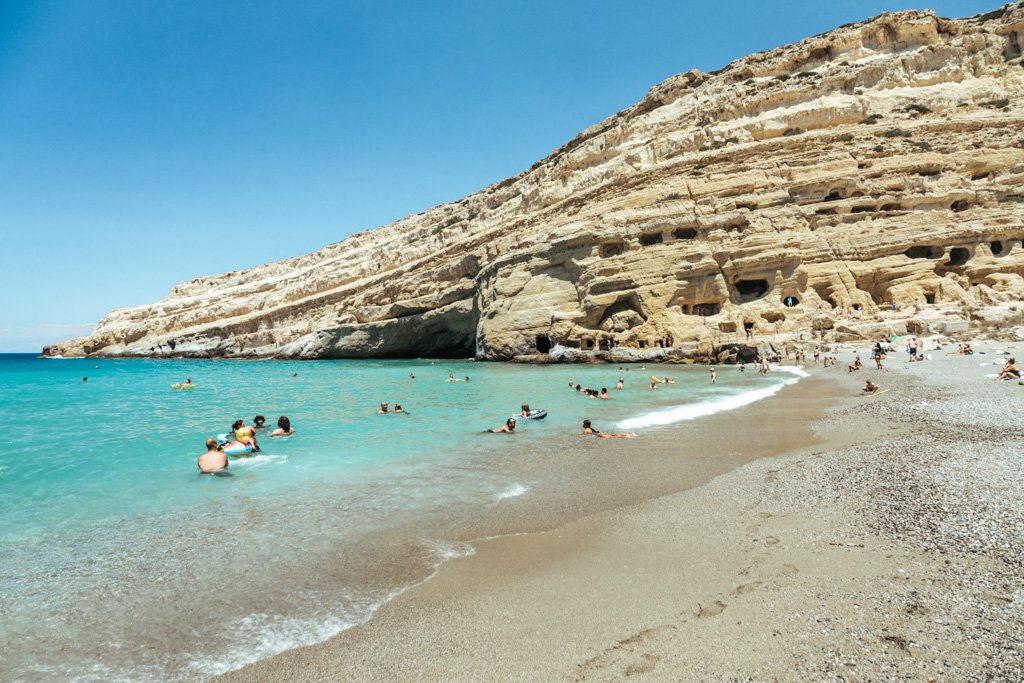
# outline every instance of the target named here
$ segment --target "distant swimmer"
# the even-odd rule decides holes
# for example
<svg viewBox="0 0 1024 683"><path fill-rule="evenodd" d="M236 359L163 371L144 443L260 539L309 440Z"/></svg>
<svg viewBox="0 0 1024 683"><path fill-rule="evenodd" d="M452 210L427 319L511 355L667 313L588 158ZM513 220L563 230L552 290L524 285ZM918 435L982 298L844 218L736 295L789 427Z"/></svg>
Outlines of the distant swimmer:
<svg viewBox="0 0 1024 683"><path fill-rule="evenodd" d="M401 404L397 403L396 402L393 412L397 414L397 413L401 413L408 414L402 407Z"/></svg>
<svg viewBox="0 0 1024 683"><path fill-rule="evenodd" d="M717 373L716 368L711 368L710 371L710 382L712 385L717 384Z"/></svg>
<svg viewBox="0 0 1024 683"><path fill-rule="evenodd" d="M521 410L520 417L525 418L529 416L531 410L529 404L521 404Z"/></svg>
<svg viewBox="0 0 1024 683"><path fill-rule="evenodd" d="M652 380L650 384L650 389L657 389L657 385L658 383L653 380Z"/></svg>
<svg viewBox="0 0 1024 683"><path fill-rule="evenodd" d="M223 471L229 466L227 456L219 448L219 444L216 438L207 438L206 443L207 452L199 456L197 463L200 471L205 474L212 474Z"/></svg>
<svg viewBox="0 0 1024 683"><path fill-rule="evenodd" d="M294 379L294 377L298 377L298 373L296 372L294 372L292 376Z"/></svg>
<svg viewBox="0 0 1024 683"><path fill-rule="evenodd" d="M283 436L289 436L291 435L296 431L291 427L289 418L285 416L280 416L277 423L278 427L268 435L272 437Z"/></svg>
<svg viewBox="0 0 1024 683"><path fill-rule="evenodd" d="M411 380L415 380L415 374L411 372L409 376Z"/></svg>
<svg viewBox="0 0 1024 683"><path fill-rule="evenodd" d="M632 438L637 435L630 433L605 433L601 432L592 426L590 419L583 421L583 435L594 435L603 438Z"/></svg>
<svg viewBox="0 0 1024 683"><path fill-rule="evenodd" d="M618 390L622 390L624 385L624 382L622 377L620 377L615 387Z"/></svg>
<svg viewBox="0 0 1024 683"><path fill-rule="evenodd" d="M745 372L746 367L744 362L741 361L738 366L738 371L741 372Z"/></svg>
<svg viewBox="0 0 1024 683"><path fill-rule="evenodd" d="M389 411L388 403L386 402L381 402L379 410L378 409L377 414L387 414Z"/></svg>
<svg viewBox="0 0 1024 683"><path fill-rule="evenodd" d="M255 429L258 431L265 429L265 417L262 415L257 415L254 417L254 421Z"/></svg>
<svg viewBox="0 0 1024 683"><path fill-rule="evenodd" d="M513 417L511 417L506 420L506 423L500 427L489 430L490 432L495 433L514 433L516 426L516 419Z"/></svg>
<svg viewBox="0 0 1024 683"><path fill-rule="evenodd" d="M87 377L83 377L82 380L83 382L87 382L88 380L88 378Z"/></svg>
<svg viewBox="0 0 1024 683"><path fill-rule="evenodd" d="M600 393L599 398L605 400L610 400L611 398L608 392L607 388L602 388Z"/></svg>

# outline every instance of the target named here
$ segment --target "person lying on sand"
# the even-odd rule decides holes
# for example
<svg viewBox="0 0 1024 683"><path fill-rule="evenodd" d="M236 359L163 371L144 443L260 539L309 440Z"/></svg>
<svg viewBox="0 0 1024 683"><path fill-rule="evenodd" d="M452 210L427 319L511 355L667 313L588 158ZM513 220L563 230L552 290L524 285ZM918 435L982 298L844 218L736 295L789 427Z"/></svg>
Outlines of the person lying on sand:
<svg viewBox="0 0 1024 683"><path fill-rule="evenodd" d="M213 474L224 470L229 466L226 454L219 450L219 444L216 438L207 438L206 443L207 452L199 456L197 463L201 473L208 474Z"/></svg>
<svg viewBox="0 0 1024 683"><path fill-rule="evenodd" d="M862 391L868 394L873 394L879 391L879 386L874 383L869 379L864 383L866 384L862 387Z"/></svg>
<svg viewBox="0 0 1024 683"><path fill-rule="evenodd" d="M280 416L277 423L278 427L268 435L272 437L281 436L289 436L291 435L296 431L291 427L289 418L285 416Z"/></svg>
<svg viewBox="0 0 1024 683"><path fill-rule="evenodd" d="M495 433L514 433L516 425L516 419L513 417L509 417L505 424L497 428L489 430L490 432Z"/></svg>
<svg viewBox="0 0 1024 683"><path fill-rule="evenodd" d="M583 420L583 435L595 435L601 438L632 438L637 435L630 433L603 433L592 427L590 420Z"/></svg>
<svg viewBox="0 0 1024 683"><path fill-rule="evenodd" d="M1010 358L1003 367L1000 373L995 379L995 381L1004 380L1021 379L1021 371L1014 358Z"/></svg>

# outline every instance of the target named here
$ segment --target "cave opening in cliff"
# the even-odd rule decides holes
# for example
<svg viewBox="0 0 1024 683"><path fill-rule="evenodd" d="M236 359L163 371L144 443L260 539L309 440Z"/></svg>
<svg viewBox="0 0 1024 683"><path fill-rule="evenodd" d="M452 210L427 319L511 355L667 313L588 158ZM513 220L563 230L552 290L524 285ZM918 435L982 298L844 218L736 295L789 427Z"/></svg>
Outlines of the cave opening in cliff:
<svg viewBox="0 0 1024 683"><path fill-rule="evenodd" d="M955 247L950 252L946 265L954 267L965 265L970 258L970 253L968 249L961 247Z"/></svg>
<svg viewBox="0 0 1024 683"><path fill-rule="evenodd" d="M738 295L737 303L745 303L757 300L764 296L769 290L769 285L767 279L754 279L750 280L740 280L735 283L735 287Z"/></svg>
<svg viewBox="0 0 1024 683"><path fill-rule="evenodd" d="M692 310L693 315L708 316L717 315L720 310L720 305L717 303L702 303L693 305Z"/></svg>
<svg viewBox="0 0 1024 683"><path fill-rule="evenodd" d="M929 245L916 245L907 249L904 253L905 256L912 259L932 259L937 258L942 255L942 250L941 248Z"/></svg>
<svg viewBox="0 0 1024 683"><path fill-rule="evenodd" d="M799 299L796 297L791 295L787 296L783 299L783 304L787 307L796 307L799 303Z"/></svg>
<svg viewBox="0 0 1024 683"><path fill-rule="evenodd" d="M969 203L965 200L958 200L951 203L950 210L957 212L963 212L969 208Z"/></svg>
<svg viewBox="0 0 1024 683"><path fill-rule="evenodd" d="M678 228L673 233L674 238L678 240L689 240L697 238L697 230L690 228Z"/></svg>
<svg viewBox="0 0 1024 683"><path fill-rule="evenodd" d="M605 258L617 256L621 255L623 252L623 244L620 242L613 242L611 243L606 243L601 245L600 252L601 257Z"/></svg>
<svg viewBox="0 0 1024 683"><path fill-rule="evenodd" d="M659 232L655 232L653 233L647 233L640 236L640 244L643 246L650 246L663 243L663 235Z"/></svg>
<svg viewBox="0 0 1024 683"><path fill-rule="evenodd" d="M999 241L991 241L990 244L991 251L994 256L998 256L1002 254L1004 250L1003 242Z"/></svg>
<svg viewBox="0 0 1024 683"><path fill-rule="evenodd" d="M826 196L823 201L827 202L836 201L840 200L844 198L841 189L832 189Z"/></svg>
<svg viewBox="0 0 1024 683"><path fill-rule="evenodd" d="M927 304L935 304L935 294L933 293L926 293L925 296L925 300Z"/></svg>
<svg viewBox="0 0 1024 683"><path fill-rule="evenodd" d="M549 335L537 335L535 341L535 347L538 352L544 354L549 353L552 347L552 342Z"/></svg>

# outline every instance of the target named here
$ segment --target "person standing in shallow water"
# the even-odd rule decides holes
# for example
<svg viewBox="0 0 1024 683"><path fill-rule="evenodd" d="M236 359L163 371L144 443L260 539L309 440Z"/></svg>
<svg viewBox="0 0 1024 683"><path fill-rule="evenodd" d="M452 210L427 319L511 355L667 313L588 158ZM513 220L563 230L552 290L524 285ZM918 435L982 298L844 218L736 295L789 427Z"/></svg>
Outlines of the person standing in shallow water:
<svg viewBox="0 0 1024 683"><path fill-rule="evenodd" d="M208 438L205 443L207 452L199 456L197 463L201 473L206 474L213 474L224 470L229 466L226 454L219 450L219 445L216 438Z"/></svg>
<svg viewBox="0 0 1024 683"><path fill-rule="evenodd" d="M715 368L711 368L710 370L710 374L711 382L712 385L717 384L717 372Z"/></svg>
<svg viewBox="0 0 1024 683"><path fill-rule="evenodd" d="M295 430L291 427L289 418L286 416L280 416L277 424L278 426L269 436L273 437L278 436L289 436L293 434Z"/></svg>

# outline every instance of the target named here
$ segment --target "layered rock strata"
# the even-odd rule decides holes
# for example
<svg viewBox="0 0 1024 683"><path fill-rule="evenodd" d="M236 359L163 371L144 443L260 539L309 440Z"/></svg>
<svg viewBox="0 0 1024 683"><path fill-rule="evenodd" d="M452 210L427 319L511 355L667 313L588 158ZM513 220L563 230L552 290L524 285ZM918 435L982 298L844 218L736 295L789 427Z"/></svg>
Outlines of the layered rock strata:
<svg viewBox="0 0 1024 683"><path fill-rule="evenodd" d="M708 357L748 336L785 342L851 340L879 333L1008 330L1024 322L1024 63L1024 2L983 15L951 21L923 11L887 14L777 49L744 57L711 74L689 70L654 87L641 102L586 130L530 169L469 196L299 257L182 283L156 304L109 312L91 335L44 349L50 355L327 358L449 355L528 360L580 357L614 346L616 359L671 345L671 356Z"/></svg>

